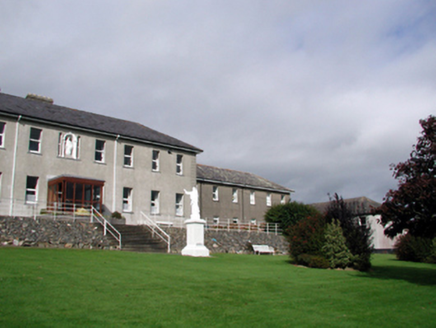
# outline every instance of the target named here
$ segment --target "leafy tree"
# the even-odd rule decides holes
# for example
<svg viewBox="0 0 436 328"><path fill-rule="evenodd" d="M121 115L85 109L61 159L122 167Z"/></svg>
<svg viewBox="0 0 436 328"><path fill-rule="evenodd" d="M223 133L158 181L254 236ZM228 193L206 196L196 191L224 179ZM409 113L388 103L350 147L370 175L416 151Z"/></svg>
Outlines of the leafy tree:
<svg viewBox="0 0 436 328"><path fill-rule="evenodd" d="M432 238L436 237L436 172L435 168L436 164L436 116L430 116L425 120L419 120L423 130L408 160L391 167L394 171L393 176L399 181L398 190L390 190L386 195L384 202L377 211L381 216L381 222L385 227L384 231L386 235L392 238L401 233L406 229L412 235L417 237Z"/></svg>
<svg viewBox="0 0 436 328"><path fill-rule="evenodd" d="M326 219L327 223L331 223L334 219L338 220L343 231L343 234L346 240L346 244L348 248L353 255L353 268L363 271L370 269L371 265L370 260L373 248L371 244L372 240L371 236L372 234L370 227L365 225L360 225L355 213L353 213L342 198L335 194L333 200L332 198L326 213Z"/></svg>
<svg viewBox="0 0 436 328"><path fill-rule="evenodd" d="M301 220L307 217L317 215L320 213L314 208L315 207L294 201L286 204L282 204L274 205L267 211L264 217L266 222L275 223L279 223L281 228L286 236L289 227L294 225Z"/></svg>
<svg viewBox="0 0 436 328"><path fill-rule="evenodd" d="M302 219L293 226L288 228L287 238L289 242L289 249L291 257L299 264L307 265L309 266L313 256L323 257L322 248L325 241L324 231L326 226L324 217L319 214Z"/></svg>
<svg viewBox="0 0 436 328"><path fill-rule="evenodd" d="M322 249L324 253L326 258L329 260L331 268L346 268L351 262L353 256L346 245L346 240L344 236L338 220L333 220L333 222L327 225L325 231L325 243Z"/></svg>

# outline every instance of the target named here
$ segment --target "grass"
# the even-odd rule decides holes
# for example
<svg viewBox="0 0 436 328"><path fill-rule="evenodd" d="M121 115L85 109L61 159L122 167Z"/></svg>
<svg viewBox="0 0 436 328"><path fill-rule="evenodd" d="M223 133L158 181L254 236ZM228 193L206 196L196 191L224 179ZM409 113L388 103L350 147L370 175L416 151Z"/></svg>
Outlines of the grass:
<svg viewBox="0 0 436 328"><path fill-rule="evenodd" d="M309 269L291 265L286 256L266 256L217 254L210 258L193 258L174 255L62 249L0 248L0 327L239 327L424 327L433 327L436 316L436 265L405 262L399 262L390 255L374 255L373 260L373 271L369 273L329 270Z"/></svg>

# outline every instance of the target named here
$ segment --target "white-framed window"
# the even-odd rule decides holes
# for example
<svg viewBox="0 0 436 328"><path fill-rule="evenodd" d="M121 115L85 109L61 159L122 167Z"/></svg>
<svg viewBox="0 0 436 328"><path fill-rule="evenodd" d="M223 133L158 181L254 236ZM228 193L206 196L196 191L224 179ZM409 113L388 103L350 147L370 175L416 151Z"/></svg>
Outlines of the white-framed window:
<svg viewBox="0 0 436 328"><path fill-rule="evenodd" d="M70 132L66 133L60 133L59 135L58 150L58 156L61 157L66 158L79 159L80 151L79 153L80 147L80 136L76 136L76 135Z"/></svg>
<svg viewBox="0 0 436 328"><path fill-rule="evenodd" d="M159 198L160 192L158 191L153 191L155 190L151 191L151 206L150 213L153 214L159 214Z"/></svg>
<svg viewBox="0 0 436 328"><path fill-rule="evenodd" d="M31 176L27 176L26 185L25 203L30 204L35 204L37 201L38 191L37 193L38 187L38 182L39 178L37 177Z"/></svg>
<svg viewBox="0 0 436 328"><path fill-rule="evenodd" d="M233 225L234 224L238 224L239 221L238 218L234 217L232 220Z"/></svg>
<svg viewBox="0 0 436 328"><path fill-rule="evenodd" d="M176 174L181 175L183 174L183 155L177 154L176 159Z"/></svg>
<svg viewBox="0 0 436 328"><path fill-rule="evenodd" d="M218 186L213 186L212 195L213 201L219 201L219 191Z"/></svg>
<svg viewBox="0 0 436 328"><path fill-rule="evenodd" d="M29 152L36 153L40 153L41 151L41 143L42 133L42 129L35 128L31 127L30 129L29 146Z"/></svg>
<svg viewBox="0 0 436 328"><path fill-rule="evenodd" d="M232 191L232 202L234 203L238 203L238 190L237 188L233 188Z"/></svg>
<svg viewBox="0 0 436 328"><path fill-rule="evenodd" d="M104 163L105 161L105 143L107 143L103 140L100 140L96 139L95 144L95 159L94 157L95 162Z"/></svg>
<svg viewBox="0 0 436 328"><path fill-rule="evenodd" d="M182 216L184 215L183 206L184 195L182 194L178 194L177 192L175 202L175 210L176 216Z"/></svg>
<svg viewBox="0 0 436 328"><path fill-rule="evenodd" d="M286 200L285 195L281 195L281 199L280 203L282 204L286 204L285 203Z"/></svg>
<svg viewBox="0 0 436 328"><path fill-rule="evenodd" d="M159 154L160 152L156 150L153 150L152 153L152 171L158 172L160 168L159 165Z"/></svg>
<svg viewBox="0 0 436 328"><path fill-rule="evenodd" d="M133 197L133 190L132 188L124 187L123 190L123 212L132 212L132 211L133 205L132 207L133 201L132 203Z"/></svg>
<svg viewBox="0 0 436 328"><path fill-rule="evenodd" d="M213 224L215 225L219 225L219 220L220 220L218 216L214 216L213 219Z"/></svg>
<svg viewBox="0 0 436 328"><path fill-rule="evenodd" d="M250 203L251 205L255 205L255 193L254 191L250 191Z"/></svg>
<svg viewBox="0 0 436 328"><path fill-rule="evenodd" d="M272 203L271 197L271 193L267 193L266 198L266 205L270 207Z"/></svg>
<svg viewBox="0 0 436 328"><path fill-rule="evenodd" d="M254 218L250 220L250 224L253 225L257 225L257 222L255 218Z"/></svg>
<svg viewBox="0 0 436 328"><path fill-rule="evenodd" d="M0 122L0 148L3 148L4 146L4 139L5 135L6 123L4 122Z"/></svg>
<svg viewBox="0 0 436 328"><path fill-rule="evenodd" d="M124 148L124 166L127 167L133 167L133 146L129 145L125 145Z"/></svg>

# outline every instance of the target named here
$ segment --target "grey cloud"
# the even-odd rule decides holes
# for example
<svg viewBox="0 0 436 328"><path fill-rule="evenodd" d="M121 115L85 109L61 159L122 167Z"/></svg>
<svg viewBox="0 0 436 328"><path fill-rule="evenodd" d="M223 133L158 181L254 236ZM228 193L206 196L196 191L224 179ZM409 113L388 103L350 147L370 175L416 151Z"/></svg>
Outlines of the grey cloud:
<svg viewBox="0 0 436 328"><path fill-rule="evenodd" d="M395 187L388 164L406 160L420 130L418 120L435 113L436 97L436 40L435 5L426 1L367 1L363 2L335 1L120 1L108 1L11 1L0 4L0 28L5 31L0 38L4 50L0 56L0 86L4 92L22 96L29 92L52 96L58 104L136 121L204 149L197 162L255 173L295 190L294 199L307 202L327 201L327 193L340 192L344 197L367 196L379 202L390 187Z"/></svg>

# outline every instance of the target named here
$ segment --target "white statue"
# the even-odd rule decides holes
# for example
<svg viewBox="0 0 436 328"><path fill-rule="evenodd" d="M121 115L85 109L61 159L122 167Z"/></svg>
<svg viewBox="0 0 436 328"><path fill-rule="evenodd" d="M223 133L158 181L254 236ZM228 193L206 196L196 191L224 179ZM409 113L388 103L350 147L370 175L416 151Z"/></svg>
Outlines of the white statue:
<svg viewBox="0 0 436 328"><path fill-rule="evenodd" d="M67 136L65 142L65 155L70 156L72 156L73 152L73 146L74 148L73 142L71 136Z"/></svg>
<svg viewBox="0 0 436 328"><path fill-rule="evenodd" d="M184 192L190 196L191 212L191 218L195 219L199 219L200 217L200 212L198 202L198 191L196 187L193 187L192 191L188 191L184 189Z"/></svg>
<svg viewBox="0 0 436 328"><path fill-rule="evenodd" d="M186 227L187 245L182 251L182 255L186 256L205 257L209 257L209 251L204 244L204 226L206 222L200 218L200 212L198 202L199 197L197 188L193 187L192 191L183 190L185 193L190 196L191 206L191 218L185 221Z"/></svg>

